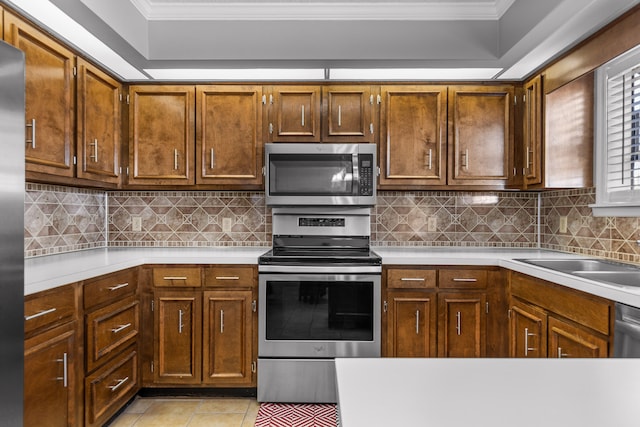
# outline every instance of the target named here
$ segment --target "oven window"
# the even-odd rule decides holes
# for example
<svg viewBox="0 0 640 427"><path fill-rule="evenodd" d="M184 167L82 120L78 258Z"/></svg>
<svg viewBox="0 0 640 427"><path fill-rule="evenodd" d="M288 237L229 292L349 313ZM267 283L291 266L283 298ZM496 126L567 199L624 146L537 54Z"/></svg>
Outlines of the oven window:
<svg viewBox="0 0 640 427"><path fill-rule="evenodd" d="M373 341L373 282L358 282L268 281L266 285L266 340L315 340L338 341Z"/></svg>
<svg viewBox="0 0 640 427"><path fill-rule="evenodd" d="M270 191L271 196L284 195L352 195L353 179L353 157L349 154L315 154L311 155L271 154L270 159L269 181Z"/></svg>

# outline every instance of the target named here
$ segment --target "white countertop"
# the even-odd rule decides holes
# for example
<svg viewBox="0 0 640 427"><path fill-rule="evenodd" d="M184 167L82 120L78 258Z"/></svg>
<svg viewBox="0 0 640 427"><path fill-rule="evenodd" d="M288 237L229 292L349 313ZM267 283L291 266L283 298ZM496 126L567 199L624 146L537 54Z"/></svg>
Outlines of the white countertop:
<svg viewBox="0 0 640 427"><path fill-rule="evenodd" d="M439 427L539 427L543 425L570 427L637 427L640 423L640 406L637 401L640 394L640 359L523 359L377 358L373 359L336 359L336 371L340 425L346 427L428 426Z"/></svg>
<svg viewBox="0 0 640 427"><path fill-rule="evenodd" d="M258 257L270 248L264 247L217 247L213 248L110 248L89 250L25 259L25 295L83 280L124 269L146 264L257 264ZM372 247L380 255L385 265L460 265L499 266L590 293L619 302L640 307L640 287L636 288L611 285L577 277L517 261L522 258L588 258L574 254L545 250L525 249L463 248L442 248L420 247L401 248L389 247Z"/></svg>

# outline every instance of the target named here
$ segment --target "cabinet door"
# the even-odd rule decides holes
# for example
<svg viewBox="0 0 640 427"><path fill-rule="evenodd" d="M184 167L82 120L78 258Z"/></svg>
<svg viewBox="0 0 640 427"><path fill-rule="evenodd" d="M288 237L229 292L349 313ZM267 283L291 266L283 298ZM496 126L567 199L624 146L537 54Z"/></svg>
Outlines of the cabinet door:
<svg viewBox="0 0 640 427"><path fill-rule="evenodd" d="M524 157L523 162L523 175L526 186L542 184L542 164L543 152L542 129L543 125L542 118L542 77L539 75L524 84L523 150Z"/></svg>
<svg viewBox="0 0 640 427"><path fill-rule="evenodd" d="M195 100L195 87L191 86L131 86L130 91L130 105L129 171L128 184L161 185L194 185L193 164L195 122L194 118Z"/></svg>
<svg viewBox="0 0 640 427"><path fill-rule="evenodd" d="M546 357L547 351L547 341L546 337L547 329L547 315L541 310L519 301L513 301L510 311L510 357L527 358L542 358Z"/></svg>
<svg viewBox="0 0 640 427"><path fill-rule="evenodd" d="M121 86L115 79L78 57L78 95L77 99L78 113L78 119L77 146L79 150L79 165L77 173L79 178L91 179L113 184L119 184L120 166L119 160L121 145Z"/></svg>
<svg viewBox="0 0 640 427"><path fill-rule="evenodd" d="M34 426L71 427L81 420L74 420L76 379L75 358L76 345L75 334L75 322L46 332L25 341L24 366L24 427Z"/></svg>
<svg viewBox="0 0 640 427"><path fill-rule="evenodd" d="M203 363L204 369L204 383L228 386L252 386L252 370L252 293L249 289L239 291L205 291Z"/></svg>
<svg viewBox="0 0 640 427"><path fill-rule="evenodd" d="M381 106L380 143L380 165L381 171L380 188L397 188L430 185L444 185L446 179L444 162L447 126L447 90L445 86L383 86L381 90L382 102Z"/></svg>
<svg viewBox="0 0 640 427"><path fill-rule="evenodd" d="M374 134L373 109L373 95L369 86L330 86L322 88L322 96L324 119L322 123L323 142L371 143L375 142Z"/></svg>
<svg viewBox="0 0 640 427"><path fill-rule="evenodd" d="M233 185L248 187L259 187L263 181L262 171L263 159L262 122L262 88L258 86L198 86L196 90L197 110L196 150L197 184L223 185L227 188Z"/></svg>
<svg viewBox="0 0 640 427"><path fill-rule="evenodd" d="M439 328L438 353L439 357L484 357L486 350L485 346L486 336L486 295L482 293L470 293L466 292L454 293L439 293Z"/></svg>
<svg viewBox="0 0 640 427"><path fill-rule="evenodd" d="M74 76L75 56L68 50L35 28L9 13L5 12L4 40L25 52L26 66L26 149L25 154L27 178L33 177L30 172L41 173L66 177L74 177L75 171L73 160L75 155L74 132L74 113L75 87Z"/></svg>
<svg viewBox="0 0 640 427"><path fill-rule="evenodd" d="M321 93L320 86L278 86L271 88L269 99L269 123L268 128L270 142L320 142Z"/></svg>
<svg viewBox="0 0 640 427"><path fill-rule="evenodd" d="M513 96L514 90L512 86L455 86L449 88L448 102L450 131L449 132L449 184L460 185L504 186L508 176L509 154L513 141Z"/></svg>
<svg viewBox="0 0 640 427"><path fill-rule="evenodd" d="M436 357L436 293L399 291L389 291L387 305L387 357Z"/></svg>
<svg viewBox="0 0 640 427"><path fill-rule="evenodd" d="M553 358L604 358L608 357L608 342L596 334L578 326L550 316L548 323L548 357Z"/></svg>
<svg viewBox="0 0 640 427"><path fill-rule="evenodd" d="M189 292L156 291L154 299L154 330L155 334L154 347L154 381L158 383L191 384L201 382L201 360L201 293Z"/></svg>

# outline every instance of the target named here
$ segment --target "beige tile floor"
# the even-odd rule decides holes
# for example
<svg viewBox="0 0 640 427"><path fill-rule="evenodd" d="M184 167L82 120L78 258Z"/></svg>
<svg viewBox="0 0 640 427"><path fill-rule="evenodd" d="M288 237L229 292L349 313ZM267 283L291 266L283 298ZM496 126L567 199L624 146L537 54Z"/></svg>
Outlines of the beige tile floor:
<svg viewBox="0 0 640 427"><path fill-rule="evenodd" d="M203 426L212 427L254 427L259 405L254 398L153 398L137 397L108 427L199 427Z"/></svg>

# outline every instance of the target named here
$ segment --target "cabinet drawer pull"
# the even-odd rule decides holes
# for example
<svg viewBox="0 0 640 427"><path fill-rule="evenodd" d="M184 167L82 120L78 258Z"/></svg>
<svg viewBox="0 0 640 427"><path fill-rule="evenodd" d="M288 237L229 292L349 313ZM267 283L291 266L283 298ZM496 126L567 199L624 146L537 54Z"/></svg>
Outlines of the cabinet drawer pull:
<svg viewBox="0 0 640 427"><path fill-rule="evenodd" d="M27 316L25 316L25 320L30 320L49 314L54 312L58 309L56 308L55 307L50 309L41 311L35 314Z"/></svg>
<svg viewBox="0 0 640 427"><path fill-rule="evenodd" d="M133 324L129 323L126 323L128 324L121 325L118 327L111 329L112 333L117 333L131 326Z"/></svg>
<svg viewBox="0 0 640 427"><path fill-rule="evenodd" d="M66 388L68 387L68 354L65 352L62 359L56 359L56 362L59 362L63 364L63 376L61 377L57 377L56 380L62 380L63 382L63 387Z"/></svg>
<svg viewBox="0 0 640 427"><path fill-rule="evenodd" d="M31 144L31 148L34 149L36 148L36 119L32 119L30 124L26 124L26 128L31 128L32 133L31 134L31 139L27 139L26 142Z"/></svg>
<svg viewBox="0 0 640 427"><path fill-rule="evenodd" d="M163 279L166 280L187 280L187 277L185 276L164 276Z"/></svg>
<svg viewBox="0 0 640 427"><path fill-rule="evenodd" d="M120 284L110 287L106 288L110 291L115 291L122 288L129 286L129 282Z"/></svg>
<svg viewBox="0 0 640 427"><path fill-rule="evenodd" d="M413 281L424 282L425 280L425 278L402 278L399 280L404 281Z"/></svg>
<svg viewBox="0 0 640 427"><path fill-rule="evenodd" d="M479 281L475 278L453 278L452 280L455 282L476 282Z"/></svg>
<svg viewBox="0 0 640 427"><path fill-rule="evenodd" d="M116 384L112 386L106 386L112 391L110 392L114 392L119 388L125 383L129 380L129 377L125 377L125 378L119 380L118 379Z"/></svg>
<svg viewBox="0 0 640 427"><path fill-rule="evenodd" d="M239 276L216 276L216 280L238 280L240 279Z"/></svg>

